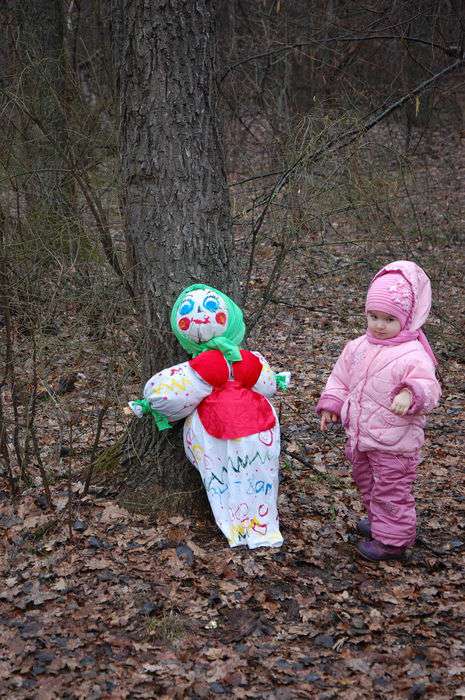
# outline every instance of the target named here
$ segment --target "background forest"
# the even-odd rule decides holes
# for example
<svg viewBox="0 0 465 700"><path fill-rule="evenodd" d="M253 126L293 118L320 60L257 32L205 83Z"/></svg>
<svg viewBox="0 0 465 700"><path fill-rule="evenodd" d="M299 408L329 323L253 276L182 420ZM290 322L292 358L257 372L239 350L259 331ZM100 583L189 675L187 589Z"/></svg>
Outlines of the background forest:
<svg viewBox="0 0 465 700"><path fill-rule="evenodd" d="M7 0L0 6L0 358L0 515L4 552L0 606L0 687L7 698L259 697L280 698L465 697L463 574L464 450L463 316L465 215L465 10L460 0L228 0L188 2L181 0ZM274 368L292 371L293 388L277 401L284 435L280 508L285 545L280 552L229 551L199 504L195 478L163 444L153 462L150 437L134 435L125 407L152 370L183 357L164 334L174 291L202 274L233 292L246 311L249 347L263 351ZM433 416L416 490L420 520L419 539L407 563L376 566L355 560L353 525L360 507L343 456L341 431L320 434L313 407L331 367L345 342L364 329L363 304L367 284L381 264L400 258L416 260L432 278L434 310L425 329L440 361L443 401ZM164 109L162 67L168 65L170 85L184 81L182 55L211 55L212 72L192 99L206 98L214 119L205 159L188 179L184 206L162 207L159 197L179 153L158 146ZM163 123L165 144L188 132L194 144L206 120L191 121L180 115ZM160 492L177 493L188 478L193 502L160 504ZM210 262L201 240L211 235L207 219L222 235ZM138 230L152 225L151 248L139 248ZM210 185L219 172L229 187L200 185L211 164ZM199 213L195 203L199 191L211 203ZM161 28L173 26L173 40L164 44ZM155 116L151 141L144 128L149 114ZM142 277L139 262L146 254L152 262ZM147 329L150 313L165 329ZM147 61L146 40L158 61ZM175 244L186 254L174 259Z"/></svg>

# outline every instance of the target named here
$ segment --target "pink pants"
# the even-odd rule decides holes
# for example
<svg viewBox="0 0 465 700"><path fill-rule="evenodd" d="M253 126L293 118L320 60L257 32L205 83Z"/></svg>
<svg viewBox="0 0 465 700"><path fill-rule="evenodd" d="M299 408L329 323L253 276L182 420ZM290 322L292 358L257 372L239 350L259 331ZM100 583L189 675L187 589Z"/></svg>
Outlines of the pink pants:
<svg viewBox="0 0 465 700"><path fill-rule="evenodd" d="M345 450L346 457L352 463L352 477L359 490L370 521L373 538L387 545L407 547L414 543L416 535L416 521L415 500L411 490L416 477L416 469L419 459L419 453L404 455L396 455L378 451L361 452L347 443Z"/></svg>

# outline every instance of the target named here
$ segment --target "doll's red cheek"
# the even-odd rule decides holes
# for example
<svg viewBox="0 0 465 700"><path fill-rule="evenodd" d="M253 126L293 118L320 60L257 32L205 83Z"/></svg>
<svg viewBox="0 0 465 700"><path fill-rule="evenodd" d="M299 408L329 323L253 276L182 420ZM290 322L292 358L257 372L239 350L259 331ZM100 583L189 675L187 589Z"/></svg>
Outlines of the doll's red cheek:
<svg viewBox="0 0 465 700"><path fill-rule="evenodd" d="M218 312L215 317L217 323L221 325L225 325L226 321L226 314L223 312Z"/></svg>
<svg viewBox="0 0 465 700"><path fill-rule="evenodd" d="M184 331L188 329L190 325L190 321L189 318L185 317L183 317L178 321L178 325L181 331Z"/></svg>

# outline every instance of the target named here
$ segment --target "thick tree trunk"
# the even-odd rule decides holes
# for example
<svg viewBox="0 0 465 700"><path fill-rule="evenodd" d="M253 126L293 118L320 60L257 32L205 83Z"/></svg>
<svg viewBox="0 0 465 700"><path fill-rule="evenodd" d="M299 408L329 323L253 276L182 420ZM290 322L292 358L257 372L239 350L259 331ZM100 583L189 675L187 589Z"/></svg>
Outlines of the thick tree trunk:
<svg viewBox="0 0 465 700"><path fill-rule="evenodd" d="M169 313L175 299L182 288L195 282L205 282L233 294L237 291L233 260L233 241L220 132L217 120L215 77L215 37L213 3L206 0L115 0L115 23L119 28L117 44L119 76L121 135L121 181L129 268L138 304L144 337L142 376L144 381L157 371L186 358L170 330ZM169 511L191 512L204 497L198 474L184 456L179 429L157 433L151 419L133 425L124 448L127 490L125 500L136 504L142 499L147 507Z"/></svg>

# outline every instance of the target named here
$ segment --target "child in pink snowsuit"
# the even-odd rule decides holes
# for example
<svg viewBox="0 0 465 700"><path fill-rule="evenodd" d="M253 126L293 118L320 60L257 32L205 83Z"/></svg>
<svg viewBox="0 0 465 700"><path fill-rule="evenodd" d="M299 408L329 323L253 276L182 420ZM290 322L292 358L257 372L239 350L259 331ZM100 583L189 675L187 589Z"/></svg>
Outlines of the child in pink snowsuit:
<svg viewBox="0 0 465 700"><path fill-rule="evenodd" d="M415 501L412 492L420 450L424 440L425 415L437 405L441 392L435 373L436 359L421 328L428 316L431 304L431 288L429 279L423 270L412 261L396 261L382 268L375 276L369 288L366 301L367 332L347 344L335 365L317 405L322 430L326 430L328 423L340 420L347 434L346 455L352 466L352 476L360 492L368 517L358 523L358 531L368 538L357 545L358 552L371 561L402 558L407 547L413 545L416 535Z"/></svg>

